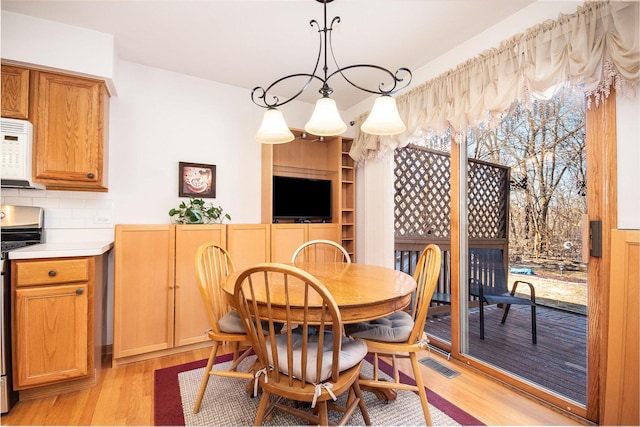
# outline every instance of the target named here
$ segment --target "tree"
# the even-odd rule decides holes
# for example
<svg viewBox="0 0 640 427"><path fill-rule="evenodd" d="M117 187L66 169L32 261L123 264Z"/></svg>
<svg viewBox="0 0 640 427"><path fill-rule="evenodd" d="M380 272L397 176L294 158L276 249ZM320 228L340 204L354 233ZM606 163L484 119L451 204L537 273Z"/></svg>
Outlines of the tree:
<svg viewBox="0 0 640 427"><path fill-rule="evenodd" d="M576 230L562 230L568 223L577 226L581 214L585 212L585 128L584 99L582 93L566 86L550 101L535 101L529 106L514 104L511 110L496 127L480 129L476 136L470 138L469 156L477 159L511 166L511 214L510 241L512 248L537 258L558 253L558 236L574 236Z"/></svg>

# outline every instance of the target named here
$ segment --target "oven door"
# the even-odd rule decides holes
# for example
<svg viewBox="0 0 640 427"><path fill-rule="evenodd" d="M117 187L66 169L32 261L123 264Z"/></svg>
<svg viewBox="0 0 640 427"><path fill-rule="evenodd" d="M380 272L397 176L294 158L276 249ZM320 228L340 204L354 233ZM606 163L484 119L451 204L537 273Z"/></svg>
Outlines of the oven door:
<svg viewBox="0 0 640 427"><path fill-rule="evenodd" d="M8 412L18 399L18 393L14 391L11 379L12 375L11 368L11 332L10 309L10 278L9 274L10 268L10 260L1 259L2 285L2 291L0 294L0 311L2 318L2 327L0 327L0 344L1 348L0 352L0 366L1 370L0 383L0 412L4 414Z"/></svg>

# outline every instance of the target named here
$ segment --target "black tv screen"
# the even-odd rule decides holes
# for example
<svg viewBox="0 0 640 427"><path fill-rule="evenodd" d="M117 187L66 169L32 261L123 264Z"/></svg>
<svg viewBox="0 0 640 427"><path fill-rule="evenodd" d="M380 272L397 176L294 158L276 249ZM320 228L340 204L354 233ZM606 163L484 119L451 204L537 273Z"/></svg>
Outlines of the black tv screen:
<svg viewBox="0 0 640 427"><path fill-rule="evenodd" d="M273 176L273 219L277 221L280 219L293 219L301 221L309 220L314 220L331 221L331 203L332 197L330 180L300 178L277 176Z"/></svg>

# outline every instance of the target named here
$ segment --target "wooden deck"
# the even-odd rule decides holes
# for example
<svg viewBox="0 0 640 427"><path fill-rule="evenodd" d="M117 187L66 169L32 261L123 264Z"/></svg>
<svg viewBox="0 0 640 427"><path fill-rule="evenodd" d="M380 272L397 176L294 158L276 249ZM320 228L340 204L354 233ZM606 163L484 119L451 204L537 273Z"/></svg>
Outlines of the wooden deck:
<svg viewBox="0 0 640 427"><path fill-rule="evenodd" d="M505 324L500 324L503 310L495 305L485 306L485 340L479 340L479 313L477 307L469 310L469 339L470 355L567 397L582 404L586 403L587 331L587 316L543 306L537 307L537 344L533 345L531 339L530 307L512 306ZM449 341L451 316L447 314L428 317L425 329L428 333Z"/></svg>

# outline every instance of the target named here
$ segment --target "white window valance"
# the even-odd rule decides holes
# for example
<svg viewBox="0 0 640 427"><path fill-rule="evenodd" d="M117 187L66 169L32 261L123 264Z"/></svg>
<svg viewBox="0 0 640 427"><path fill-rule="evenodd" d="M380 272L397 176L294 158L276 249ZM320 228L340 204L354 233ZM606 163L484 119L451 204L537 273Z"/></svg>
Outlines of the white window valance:
<svg viewBox="0 0 640 427"><path fill-rule="evenodd" d="M417 87L397 98L398 109L407 126L407 131L399 135L382 137L363 133L359 129L367 114L360 115L355 121L356 135L350 154L358 163L392 154L396 148L405 146L425 133L444 134L448 129L458 132L500 119L515 101L526 104L536 99L548 99L554 94L554 90L567 82L579 87L596 105L610 93L612 87L622 95L636 95L640 76L639 19L639 3L635 1L588 1L573 14L560 16L557 20L549 20L505 41L497 48L490 49L447 72Z"/></svg>

